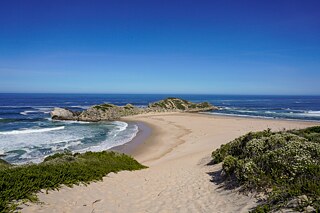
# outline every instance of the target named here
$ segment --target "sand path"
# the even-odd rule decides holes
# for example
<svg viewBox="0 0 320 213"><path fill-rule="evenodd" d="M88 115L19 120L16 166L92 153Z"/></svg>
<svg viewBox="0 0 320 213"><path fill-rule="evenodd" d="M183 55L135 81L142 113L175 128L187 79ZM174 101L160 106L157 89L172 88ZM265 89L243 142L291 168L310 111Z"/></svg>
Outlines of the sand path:
<svg viewBox="0 0 320 213"><path fill-rule="evenodd" d="M209 166L211 152L222 144L227 142L247 132L269 128L275 130L301 128L314 125L314 123L306 122L235 118L233 117L211 116L196 114L173 113L132 116L126 120L146 122L153 130L151 137L142 144L133 153L137 160L150 167L143 170L131 172L126 171L115 174L110 174L101 182L93 183L87 186L76 186L72 188L64 187L59 191L53 191L48 194L39 192L39 197L42 204L32 204L23 208L21 212L140 212L246 212L255 205L255 199L251 196L245 196L234 190L223 190L218 183L213 182L215 172L221 170L221 165Z"/></svg>

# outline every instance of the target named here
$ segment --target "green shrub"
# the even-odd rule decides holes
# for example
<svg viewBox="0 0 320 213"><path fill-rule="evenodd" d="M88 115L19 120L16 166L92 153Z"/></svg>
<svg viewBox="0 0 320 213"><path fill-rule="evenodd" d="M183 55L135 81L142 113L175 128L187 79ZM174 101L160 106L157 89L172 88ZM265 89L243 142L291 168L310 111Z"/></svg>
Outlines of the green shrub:
<svg viewBox="0 0 320 213"><path fill-rule="evenodd" d="M258 212L265 212L285 207L288 201L302 195L306 195L310 201L308 204L301 204L296 210L303 210L304 205L311 205L320 212L320 127L312 127L307 129L276 132L272 132L268 130L260 132L249 133L234 140L227 144L223 145L218 149L212 153L212 163L218 163L223 162L222 167L225 173L236 178L236 181L246 189L261 191L265 192L268 196L267 202L259 206L253 211Z"/></svg>
<svg viewBox="0 0 320 213"><path fill-rule="evenodd" d="M91 181L96 181L101 180L106 175L111 172L117 172L123 170L134 170L146 168L131 157L123 154L112 152L102 151L104 152L88 152L81 154L71 154L70 152L61 154L57 154L47 157L41 164L35 164L19 166L15 166L0 170L0 212L9 212L14 206L14 201L21 200L28 200L32 201L36 200L35 193L43 189L54 189L59 188L63 184L70 186L81 183L87 184Z"/></svg>
<svg viewBox="0 0 320 213"><path fill-rule="evenodd" d="M229 175L233 174L237 166L237 159L234 157L230 155L229 155L225 157L223 163L223 170L227 173L225 174Z"/></svg>

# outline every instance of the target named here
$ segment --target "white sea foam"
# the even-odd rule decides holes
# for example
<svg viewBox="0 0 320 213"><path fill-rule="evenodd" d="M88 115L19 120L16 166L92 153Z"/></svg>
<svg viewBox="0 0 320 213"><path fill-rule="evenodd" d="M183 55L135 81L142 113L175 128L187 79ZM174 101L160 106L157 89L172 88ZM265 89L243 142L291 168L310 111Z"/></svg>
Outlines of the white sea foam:
<svg viewBox="0 0 320 213"><path fill-rule="evenodd" d="M76 146L82 144L82 143L79 139L78 141L74 141L67 143L63 146L62 147L60 146L53 146L51 147L52 151L57 152L55 151L63 150L67 149L73 146Z"/></svg>
<svg viewBox="0 0 320 213"><path fill-rule="evenodd" d="M73 123L82 124L88 124L93 122L82 121L78 121L66 120L61 121L63 120L59 121L61 120L54 120L54 122L64 123L69 124L75 124ZM52 120L51 117L50 120Z"/></svg>
<svg viewBox="0 0 320 213"><path fill-rule="evenodd" d="M115 122L111 122L117 125L117 131L121 132L122 131L126 130L126 129L128 126L129 125L125 122L117 121L113 121Z"/></svg>
<svg viewBox="0 0 320 213"><path fill-rule="evenodd" d="M135 137L138 131L138 126L133 124L128 124L124 122L103 122L92 125L69 125L66 129L63 124L59 127L36 129L23 129L4 132L0 132L0 148L8 158L15 159L13 163L41 162L47 154L47 148L51 154L67 149L73 152L100 151L112 148L112 147L121 145L130 141ZM104 130L108 132L105 139L100 136ZM22 155L11 151L16 151L21 150L25 151ZM54 130L60 130L58 131L52 131Z"/></svg>
<svg viewBox="0 0 320 213"><path fill-rule="evenodd" d="M131 141L137 134L139 130L137 125L134 125L127 129L129 131L123 132L123 131L116 137L106 138L108 139L104 141L100 144L95 146L91 146L81 150L77 150L77 152L83 153L84 152L91 151L95 152L103 150L111 149L113 147L122 145ZM125 122L121 122L119 123L123 123Z"/></svg>
<svg viewBox="0 0 320 213"><path fill-rule="evenodd" d="M271 111L265 111L265 113L270 114L275 114L277 112Z"/></svg>
<svg viewBox="0 0 320 213"><path fill-rule="evenodd" d="M32 107L37 110L39 111L37 112L41 112L45 114L49 114L53 109L53 107Z"/></svg>
<svg viewBox="0 0 320 213"><path fill-rule="evenodd" d="M320 111L307 111L308 114L320 114Z"/></svg>
<svg viewBox="0 0 320 213"><path fill-rule="evenodd" d="M29 129L15 130L3 132L0 132L0 135L13 135L22 134L39 133L51 131L61 130L65 128L64 126L60 126L60 127L47 128L37 129Z"/></svg>
<svg viewBox="0 0 320 213"><path fill-rule="evenodd" d="M86 109L90 108L90 106L86 106L76 105L75 106L71 106L69 107L76 108Z"/></svg>
<svg viewBox="0 0 320 213"><path fill-rule="evenodd" d="M224 107L223 109L228 110L232 110L236 108L228 107Z"/></svg>
<svg viewBox="0 0 320 213"><path fill-rule="evenodd" d="M306 111L303 113L296 113L296 115L304 116L309 117L319 117L320 115L320 111Z"/></svg>
<svg viewBox="0 0 320 213"><path fill-rule="evenodd" d="M127 123L119 121L115 121L111 123L116 126L115 127L115 128L111 130L108 134L110 137L115 138L117 138L115 137L119 135L118 134L127 129L128 125Z"/></svg>
<svg viewBox="0 0 320 213"><path fill-rule="evenodd" d="M70 143L74 141L80 141L86 138L84 137L73 137L75 138L70 138L63 140L59 140L53 141L49 144L41 144L39 145L45 147L46 145L57 144L66 143Z"/></svg>
<svg viewBox="0 0 320 213"><path fill-rule="evenodd" d="M19 113L22 115L27 115L31 113L37 113L40 111L27 110Z"/></svg>

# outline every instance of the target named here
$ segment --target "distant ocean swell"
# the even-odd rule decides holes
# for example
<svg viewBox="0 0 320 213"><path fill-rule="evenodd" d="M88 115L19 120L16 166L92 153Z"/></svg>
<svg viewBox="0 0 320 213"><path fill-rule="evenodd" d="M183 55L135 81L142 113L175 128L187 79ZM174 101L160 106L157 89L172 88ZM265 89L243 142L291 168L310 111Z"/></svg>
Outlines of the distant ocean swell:
<svg viewBox="0 0 320 213"><path fill-rule="evenodd" d="M284 108L278 109L280 108L272 109L273 108L265 109L247 109L232 107L221 107L221 109L216 111L207 112L204 114L226 115L230 116L243 117L263 118L270 119L282 119L297 120L316 121L320 122L317 118L320 118L320 111L315 111L311 110L307 111L301 110L295 110L288 108Z"/></svg>

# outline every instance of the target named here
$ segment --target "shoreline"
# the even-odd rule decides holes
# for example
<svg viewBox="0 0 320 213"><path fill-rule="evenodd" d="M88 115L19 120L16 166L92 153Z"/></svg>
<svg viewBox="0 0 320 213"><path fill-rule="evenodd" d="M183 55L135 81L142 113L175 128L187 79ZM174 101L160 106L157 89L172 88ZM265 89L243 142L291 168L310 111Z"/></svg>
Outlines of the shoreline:
<svg viewBox="0 0 320 213"><path fill-rule="evenodd" d="M114 151L126 154L131 155L141 146L143 146L144 142L151 136L152 132L152 128L148 125L143 122L137 122L121 120L122 121L128 123L132 123L138 126L138 131L134 137L129 141L121 145L115 146L107 150Z"/></svg>
<svg viewBox="0 0 320 213"><path fill-rule="evenodd" d="M58 191L41 192L37 194L41 204L29 203L22 208L22 212L151 212L198 212L247 212L258 204L254 194L245 195L236 190L225 190L215 181L221 170L221 164L209 165L211 158L211 153L222 145L250 131L258 131L270 128L274 131L286 129L299 129L319 125L317 123L277 120L272 120L210 115L195 113L155 113L132 116L121 119L121 121L141 123L149 127L151 131L148 137L141 138L143 134L137 134L136 140L117 148L128 150L135 159L150 168L131 172L127 171L109 174L100 182L93 182L86 186L81 185L71 188L64 186ZM145 141L137 143L138 137Z"/></svg>
<svg viewBox="0 0 320 213"><path fill-rule="evenodd" d="M138 132L136 136L131 140L124 144L113 147L107 150L123 153L131 156L140 160L139 156L146 154L151 147L156 145L152 141L161 135L161 131L152 123L147 121L143 121L139 118L150 116L173 115L181 115L200 116L216 118L228 119L245 120L272 121L287 122L316 125L320 125L317 121L303 120L296 119L274 118L255 117L245 116L230 115L226 115L203 113L197 113L175 112L170 112L166 113L150 113L123 117L120 121L131 123L138 125ZM170 150L155 158L147 160L149 161L157 159L166 154ZM141 161L143 164L146 160L142 159Z"/></svg>

